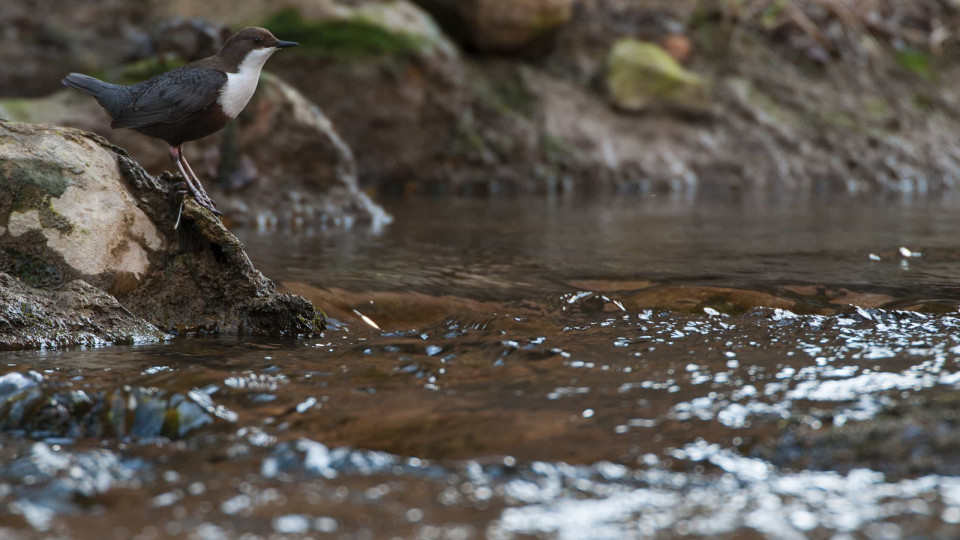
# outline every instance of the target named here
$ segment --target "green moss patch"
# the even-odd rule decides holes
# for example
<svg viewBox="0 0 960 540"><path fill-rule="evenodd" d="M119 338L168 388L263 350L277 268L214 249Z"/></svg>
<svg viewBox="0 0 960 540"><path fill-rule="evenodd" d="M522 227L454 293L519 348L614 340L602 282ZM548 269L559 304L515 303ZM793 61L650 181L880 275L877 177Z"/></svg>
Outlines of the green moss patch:
<svg viewBox="0 0 960 540"><path fill-rule="evenodd" d="M420 36L395 32L362 18L338 20L314 21L305 20L295 8L285 8L269 18L263 25L284 39L300 42L302 50L342 58L356 58L386 56L393 57L415 56L427 44L427 40Z"/></svg>
<svg viewBox="0 0 960 540"><path fill-rule="evenodd" d="M0 186L8 192L16 194L15 207L23 206L23 197L32 197L28 187L34 187L38 191L54 197L61 197L70 183L61 170L58 166L47 161L37 160L22 160L10 164L6 170L0 169Z"/></svg>
<svg viewBox="0 0 960 540"><path fill-rule="evenodd" d="M39 288L56 288L61 286L65 278L59 269L39 256L24 253L8 248L0 248L0 271L9 274L18 278L28 285Z"/></svg>
<svg viewBox="0 0 960 540"><path fill-rule="evenodd" d="M32 100L26 99L8 99L4 100L0 100L0 117L15 121L30 121L32 118Z"/></svg>
<svg viewBox="0 0 960 540"><path fill-rule="evenodd" d="M899 65L924 79L931 80L935 79L935 74L931 57L928 53L912 48L906 48L895 52L894 57Z"/></svg>

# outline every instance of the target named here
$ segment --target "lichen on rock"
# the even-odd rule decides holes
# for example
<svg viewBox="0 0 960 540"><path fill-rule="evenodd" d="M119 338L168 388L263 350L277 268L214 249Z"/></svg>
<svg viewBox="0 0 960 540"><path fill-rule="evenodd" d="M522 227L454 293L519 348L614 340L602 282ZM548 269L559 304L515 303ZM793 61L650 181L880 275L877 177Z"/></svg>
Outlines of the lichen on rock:
<svg viewBox="0 0 960 540"><path fill-rule="evenodd" d="M53 130L40 131L24 124L3 123L0 128L0 186L4 192L0 200L0 217L7 229L7 234L0 238L0 246L24 253L59 260L58 267L68 279L83 277L95 286L110 290L116 281L132 275L137 280L149 271L149 252L156 252L166 248L166 241L145 213L138 208L132 194L116 179L120 175L116 158L93 140Z"/></svg>

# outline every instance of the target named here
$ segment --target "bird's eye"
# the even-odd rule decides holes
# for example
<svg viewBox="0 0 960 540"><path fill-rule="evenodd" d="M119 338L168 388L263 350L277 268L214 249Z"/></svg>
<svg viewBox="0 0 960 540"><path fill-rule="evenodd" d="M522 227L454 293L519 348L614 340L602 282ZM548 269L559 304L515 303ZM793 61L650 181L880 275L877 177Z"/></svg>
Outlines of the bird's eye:
<svg viewBox="0 0 960 540"><path fill-rule="evenodd" d="M262 39L259 37L254 37L253 39L254 43L259 44L263 43L262 42Z"/></svg>

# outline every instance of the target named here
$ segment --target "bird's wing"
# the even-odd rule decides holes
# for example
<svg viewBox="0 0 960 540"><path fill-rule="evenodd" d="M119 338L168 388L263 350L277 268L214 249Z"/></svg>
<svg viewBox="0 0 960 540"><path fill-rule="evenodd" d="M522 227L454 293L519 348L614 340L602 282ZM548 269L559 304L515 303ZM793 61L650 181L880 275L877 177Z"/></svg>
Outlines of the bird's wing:
<svg viewBox="0 0 960 540"><path fill-rule="evenodd" d="M133 98L126 106L117 111L111 126L115 128L138 128L158 124L175 123L213 104L217 99L221 89L227 78L226 73L214 69L185 66L130 87Z"/></svg>

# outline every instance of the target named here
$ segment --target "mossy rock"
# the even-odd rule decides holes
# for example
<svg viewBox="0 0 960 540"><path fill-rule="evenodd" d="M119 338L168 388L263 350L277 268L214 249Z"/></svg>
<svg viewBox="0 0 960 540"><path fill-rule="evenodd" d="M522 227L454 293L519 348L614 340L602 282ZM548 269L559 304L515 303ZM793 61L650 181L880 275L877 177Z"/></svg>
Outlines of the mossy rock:
<svg viewBox="0 0 960 540"><path fill-rule="evenodd" d="M277 292L275 285L254 268L238 240L214 216L189 199L185 201L179 230L173 227L179 208L168 192L174 181L169 175L160 180L150 176L118 148L95 135L61 127L0 121L0 244L0 272L0 302L0 349L159 340L165 335L157 329L217 329L222 332L289 337L322 333L324 316L304 299ZM25 330L22 313L32 315ZM30 285L51 288L33 291Z"/></svg>
<svg viewBox="0 0 960 540"><path fill-rule="evenodd" d="M469 47L483 52L512 53L523 53L545 51L552 45L552 38L557 32L571 21L574 11L574 0L514 0L507 2L500 0L415 0L415 2L432 14L449 33Z"/></svg>
<svg viewBox="0 0 960 540"><path fill-rule="evenodd" d="M658 45L631 39L623 39L615 44L608 57L607 85L611 100L618 108L629 111L642 111L653 105L663 105L699 109L703 108L706 102L704 81L696 74L684 68L666 51Z"/></svg>
<svg viewBox="0 0 960 540"><path fill-rule="evenodd" d="M26 99L6 99L0 101L0 118L13 121L29 121L31 118L31 106L34 100Z"/></svg>
<svg viewBox="0 0 960 540"><path fill-rule="evenodd" d="M419 10L410 17L396 12L408 7L407 3L389 2L364 5L344 11L335 17L312 18L296 7L286 7L271 16L261 24L282 38L299 42L301 46L296 54L315 54L342 59L361 59L374 57L411 58L439 50L448 53L453 52L453 48L432 21Z"/></svg>

